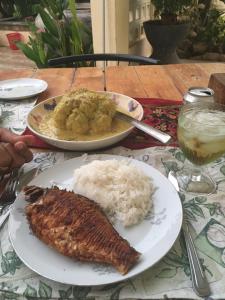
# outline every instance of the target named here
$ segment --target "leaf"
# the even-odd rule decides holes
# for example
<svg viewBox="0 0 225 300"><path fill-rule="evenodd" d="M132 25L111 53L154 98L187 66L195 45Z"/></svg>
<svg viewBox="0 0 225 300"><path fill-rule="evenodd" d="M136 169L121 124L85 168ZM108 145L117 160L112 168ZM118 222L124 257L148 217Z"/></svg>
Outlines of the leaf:
<svg viewBox="0 0 225 300"><path fill-rule="evenodd" d="M16 267L17 268L21 266L22 265L22 261L17 257L16 256L13 260Z"/></svg>
<svg viewBox="0 0 225 300"><path fill-rule="evenodd" d="M190 211L186 209L185 212L185 216L186 216L188 220L197 221L197 220L193 213Z"/></svg>
<svg viewBox="0 0 225 300"><path fill-rule="evenodd" d="M187 250L185 240L183 234L181 234L179 240L180 245L183 257L182 256L182 261L184 261L184 257L188 256L187 255Z"/></svg>
<svg viewBox="0 0 225 300"><path fill-rule="evenodd" d="M176 148L172 148L167 151L173 153L174 153L178 150Z"/></svg>
<svg viewBox="0 0 225 300"><path fill-rule="evenodd" d="M183 153L182 152L178 152L175 154L175 158L179 161L184 162L185 161L185 157Z"/></svg>
<svg viewBox="0 0 225 300"><path fill-rule="evenodd" d="M37 293L36 289L29 285L27 285L27 287L24 292L23 295L28 298L29 297L35 297L35 298L37 297Z"/></svg>
<svg viewBox="0 0 225 300"><path fill-rule="evenodd" d="M74 286L73 289L73 295L75 299L78 299L82 300L86 298L88 294L91 290L92 289L88 287L84 287Z"/></svg>
<svg viewBox="0 0 225 300"><path fill-rule="evenodd" d="M115 289L118 285L116 282L115 284L111 284L107 285L104 286L104 284L100 289L100 291L107 291Z"/></svg>
<svg viewBox="0 0 225 300"><path fill-rule="evenodd" d="M185 194L184 194L180 192L178 192L179 196L181 200L181 202L184 202L185 200Z"/></svg>
<svg viewBox="0 0 225 300"><path fill-rule="evenodd" d="M41 17L46 29L47 30L53 35L56 37L58 37L58 33L56 21L51 17L49 15L44 9L40 8L39 9L38 11Z"/></svg>
<svg viewBox="0 0 225 300"><path fill-rule="evenodd" d="M189 277L191 274L189 265L185 265L184 268L184 273L187 274L185 275Z"/></svg>
<svg viewBox="0 0 225 300"><path fill-rule="evenodd" d="M167 254L165 258L171 261L172 262L176 263L180 266L182 265L182 261L181 257L171 252Z"/></svg>
<svg viewBox="0 0 225 300"><path fill-rule="evenodd" d="M5 256L7 260L11 260L15 258L16 256L14 251L9 251L5 253Z"/></svg>
<svg viewBox="0 0 225 300"><path fill-rule="evenodd" d="M10 265L8 261L5 257L6 256L2 256L1 268L3 273L6 274L9 272Z"/></svg>
<svg viewBox="0 0 225 300"><path fill-rule="evenodd" d="M181 263L175 262L171 260L166 257L164 257L163 260L164 263L169 266L174 267L180 267L183 265Z"/></svg>
<svg viewBox="0 0 225 300"><path fill-rule="evenodd" d="M61 298L66 299L70 298L70 297L72 294L72 287L70 286L66 291L62 290L59 290L60 299Z"/></svg>
<svg viewBox="0 0 225 300"><path fill-rule="evenodd" d="M44 42L45 43L52 47L52 48L56 48L57 46L57 49L60 45L60 44L59 40L48 32L47 31L42 33L42 37Z"/></svg>
<svg viewBox="0 0 225 300"><path fill-rule="evenodd" d="M225 177L225 165L223 165L222 167L221 165L220 171Z"/></svg>
<svg viewBox="0 0 225 300"><path fill-rule="evenodd" d="M40 281L39 286L38 293L41 298L51 298L52 294L52 288L46 284L44 282Z"/></svg>
<svg viewBox="0 0 225 300"><path fill-rule="evenodd" d="M207 198L202 196L203 197L195 197L194 200L198 203L203 203L207 201Z"/></svg>
<svg viewBox="0 0 225 300"><path fill-rule="evenodd" d="M111 295L110 300L118 300L120 295L120 293L123 287L120 287L116 289Z"/></svg>
<svg viewBox="0 0 225 300"><path fill-rule="evenodd" d="M205 217L202 209L197 205L193 205L191 208L191 211L196 215L203 218Z"/></svg>
<svg viewBox="0 0 225 300"><path fill-rule="evenodd" d="M27 45L21 42L17 44L18 46L28 58L35 62L38 67L40 64L40 62L38 54L31 48Z"/></svg>
<svg viewBox="0 0 225 300"><path fill-rule="evenodd" d="M216 207L213 207L209 208L210 217L211 216L213 216L214 215L216 211Z"/></svg>
<svg viewBox="0 0 225 300"><path fill-rule="evenodd" d="M167 171L167 172L172 171L177 172L179 169L176 161L163 161L163 164L165 168Z"/></svg>
<svg viewBox="0 0 225 300"><path fill-rule="evenodd" d="M77 14L75 1L71 0L69 0L69 8L73 16L73 17L71 20L72 41L74 48L75 54L79 54L83 53L82 48L82 41L79 26L81 22L77 19Z"/></svg>
<svg viewBox="0 0 225 300"><path fill-rule="evenodd" d="M176 268L166 268L162 269L159 273L159 274L156 275L156 277L161 278L171 278L175 276L177 272Z"/></svg>

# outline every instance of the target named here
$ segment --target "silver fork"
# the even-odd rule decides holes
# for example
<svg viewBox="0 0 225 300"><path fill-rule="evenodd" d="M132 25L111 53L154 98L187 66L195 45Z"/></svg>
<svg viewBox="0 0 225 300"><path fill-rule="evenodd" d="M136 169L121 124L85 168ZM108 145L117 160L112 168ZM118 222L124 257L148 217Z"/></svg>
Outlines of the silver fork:
<svg viewBox="0 0 225 300"><path fill-rule="evenodd" d="M34 167L36 168L33 168L26 173L24 175L21 169L20 169L15 178L14 176L14 182L12 182L10 191L11 189L12 195L11 193L12 198L9 197L10 196L8 193L9 200L7 203L5 203L3 210L2 208L2 212L0 215L0 229L8 217L9 215L14 202L19 192L22 190L23 186L26 186L35 176L39 174L40 170L41 171L39 167L38 168ZM1 206L0 208L1 210Z"/></svg>
<svg viewBox="0 0 225 300"><path fill-rule="evenodd" d="M19 169L14 169L11 174L9 179L3 191L0 196L0 215L1 215L6 207L13 203L16 197L16 187L18 183L20 171Z"/></svg>
<svg viewBox="0 0 225 300"><path fill-rule="evenodd" d="M19 177L19 169L14 169L16 170L13 170L7 183L0 197L0 201L2 204L0 207L0 227L1 227L8 217L10 213L10 208L11 210L12 205L16 198L16 187L18 183Z"/></svg>
<svg viewBox="0 0 225 300"><path fill-rule="evenodd" d="M193 239L191 235L189 227L188 220L187 220L183 223L182 227L188 255L191 273L193 290L194 290L197 295L201 297L207 297L211 295L210 287L204 272L200 259L199 259L197 251L195 247ZM173 171L170 171L168 175L168 179L173 185L177 191L178 192L180 191L179 188L178 182Z"/></svg>

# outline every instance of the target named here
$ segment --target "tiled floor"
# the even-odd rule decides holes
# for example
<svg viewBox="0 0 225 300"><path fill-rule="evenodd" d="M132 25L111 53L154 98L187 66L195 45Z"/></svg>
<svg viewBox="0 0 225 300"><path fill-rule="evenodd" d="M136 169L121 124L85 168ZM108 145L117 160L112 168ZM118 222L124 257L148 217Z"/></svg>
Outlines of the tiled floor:
<svg viewBox="0 0 225 300"><path fill-rule="evenodd" d="M18 69L31 68L35 68L36 66L34 62L29 59L19 50L12 50L8 47L0 47L0 70L9 69Z"/></svg>

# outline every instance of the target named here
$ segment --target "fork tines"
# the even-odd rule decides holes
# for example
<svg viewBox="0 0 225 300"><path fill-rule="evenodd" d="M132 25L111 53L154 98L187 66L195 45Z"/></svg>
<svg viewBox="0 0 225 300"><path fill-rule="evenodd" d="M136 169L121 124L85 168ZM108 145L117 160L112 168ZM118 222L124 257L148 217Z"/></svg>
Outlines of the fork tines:
<svg viewBox="0 0 225 300"><path fill-rule="evenodd" d="M4 204L10 203L14 201L16 197L15 192L18 181L19 173L19 169L14 169L11 173L7 182L0 196L0 204L2 205L6 205Z"/></svg>

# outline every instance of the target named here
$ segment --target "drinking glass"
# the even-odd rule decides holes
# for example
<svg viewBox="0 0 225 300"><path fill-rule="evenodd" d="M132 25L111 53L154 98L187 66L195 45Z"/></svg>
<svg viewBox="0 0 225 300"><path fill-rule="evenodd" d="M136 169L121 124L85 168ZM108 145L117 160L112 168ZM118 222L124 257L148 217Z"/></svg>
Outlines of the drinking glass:
<svg viewBox="0 0 225 300"><path fill-rule="evenodd" d="M185 105L181 108L178 118L178 126L177 133L179 145L184 154L187 159L184 164L184 168L176 173L179 186L182 191L206 194L210 194L214 192L216 188L216 184L207 172L201 167L217 159L225 153L225 105L209 102L196 102Z"/></svg>

